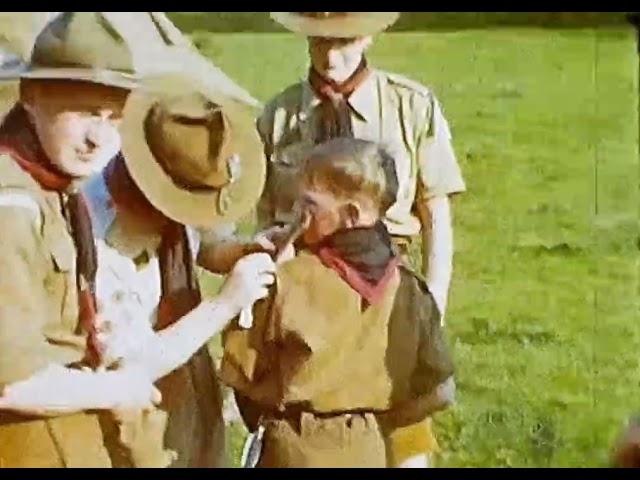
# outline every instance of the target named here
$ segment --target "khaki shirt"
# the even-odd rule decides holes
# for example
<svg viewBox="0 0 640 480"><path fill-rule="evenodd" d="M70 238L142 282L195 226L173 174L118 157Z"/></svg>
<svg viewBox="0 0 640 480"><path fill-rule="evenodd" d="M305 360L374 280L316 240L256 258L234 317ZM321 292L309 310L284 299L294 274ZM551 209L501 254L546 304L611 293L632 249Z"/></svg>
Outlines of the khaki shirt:
<svg viewBox="0 0 640 480"><path fill-rule="evenodd" d="M423 202L433 197L463 192L466 187L452 147L450 130L437 100L429 89L400 75L374 70L368 78L349 98L352 113L353 131L356 138L377 142L383 145L395 159L399 185L397 201L387 213L385 221L392 235L410 237L420 233L420 222L412 212L415 201ZM288 88L269 103L258 121L258 129L264 143L268 162L268 175L266 188L258 207L258 220L262 229L274 223L288 223L293 219L294 205L297 196L296 176L304 159L304 152L313 146L315 118L319 113L320 100L313 91L308 82L305 80Z"/></svg>
<svg viewBox="0 0 640 480"><path fill-rule="evenodd" d="M302 250L296 258L280 266L277 273L277 286L269 299L255 305L253 327L247 330L239 328L235 322L226 330L223 337L224 353L220 375L225 382L252 401L274 410L300 406L307 411L325 413L346 412L354 410L388 412L390 425L394 423L392 412L395 406L431 393L435 387L453 375L453 365L440 330L440 318L434 303L422 282L401 266L379 303L362 310L360 296L331 269L325 267L315 255Z"/></svg>
<svg viewBox="0 0 640 480"><path fill-rule="evenodd" d="M27 378L50 363L62 365L80 361L84 355L85 338L75 334L78 319L78 306L75 276L75 248L62 213L63 197L56 193L46 192L7 155L0 155L0 223L2 230L0 237L0 386ZM0 467L107 467L111 464L97 416L83 413L55 418L29 420L0 410Z"/></svg>

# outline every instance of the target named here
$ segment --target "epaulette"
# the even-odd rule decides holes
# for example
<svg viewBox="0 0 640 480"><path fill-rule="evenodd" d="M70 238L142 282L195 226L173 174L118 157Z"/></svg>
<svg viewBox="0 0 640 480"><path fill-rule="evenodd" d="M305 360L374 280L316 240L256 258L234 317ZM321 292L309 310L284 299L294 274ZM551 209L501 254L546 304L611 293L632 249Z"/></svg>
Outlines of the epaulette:
<svg viewBox="0 0 640 480"><path fill-rule="evenodd" d="M409 90L412 92L417 93L425 97L431 97L432 93L430 89L426 86L418 82L401 75L393 73L386 73L385 73L390 84L404 88Z"/></svg>

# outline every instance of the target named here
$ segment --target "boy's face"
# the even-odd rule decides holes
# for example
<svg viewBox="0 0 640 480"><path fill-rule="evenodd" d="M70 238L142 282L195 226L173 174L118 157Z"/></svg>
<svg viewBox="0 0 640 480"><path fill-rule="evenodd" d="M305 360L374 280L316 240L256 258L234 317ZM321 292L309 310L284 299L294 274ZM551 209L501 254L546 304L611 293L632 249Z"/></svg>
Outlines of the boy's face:
<svg viewBox="0 0 640 480"><path fill-rule="evenodd" d="M379 214L373 203L362 199L358 201L352 200L341 200L327 190L318 188L304 187L301 195L303 207L309 216L309 225L302 236L306 245L314 245L339 230L349 228L372 226L379 218Z"/></svg>
<svg viewBox="0 0 640 480"><path fill-rule="evenodd" d="M332 234L336 231L342 228L343 224L340 211L343 204L327 191L317 190L305 189L302 196L303 205L309 216L309 225L302 236L306 245L314 245L320 242L324 238Z"/></svg>
<svg viewBox="0 0 640 480"><path fill-rule="evenodd" d="M118 128L122 110L128 91L118 88L78 81L38 81L25 103L25 107L30 114L43 149L51 162L62 172L77 178L85 178L101 171L106 164L118 153L121 147L121 140Z"/></svg>

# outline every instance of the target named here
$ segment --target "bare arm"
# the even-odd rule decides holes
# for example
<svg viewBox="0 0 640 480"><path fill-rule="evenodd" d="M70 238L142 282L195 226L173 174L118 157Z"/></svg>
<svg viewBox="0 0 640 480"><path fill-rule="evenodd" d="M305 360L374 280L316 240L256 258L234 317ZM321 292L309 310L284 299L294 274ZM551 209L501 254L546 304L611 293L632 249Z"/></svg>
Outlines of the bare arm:
<svg viewBox="0 0 640 480"><path fill-rule="evenodd" d="M437 196L418 204L418 212L422 227L422 272L432 293L443 318L446 310L448 295L452 274L453 250L453 235L450 202L448 196Z"/></svg>
<svg viewBox="0 0 640 480"><path fill-rule="evenodd" d="M92 409L111 408L118 405L133 406L150 405L152 396L156 394L151 383L132 379L136 374L130 371L119 374L103 372L99 374L66 368L65 364L81 358L84 345L83 337L77 337L79 348L61 346L50 343L45 336L43 326L61 324L60 313L50 308L53 294L46 289L46 278L51 259L40 235L38 217L40 211L36 202L25 197L23 206L0 206L0 223L5 228L0 238L0 411L4 410L22 414L54 416ZM72 251L68 260L73 261Z"/></svg>
<svg viewBox="0 0 640 480"><path fill-rule="evenodd" d="M226 281L220 293L215 299L203 302L181 318L179 321L157 333L152 331L146 319L134 318L127 322L114 320L111 327L99 337L101 342L111 361L118 361L123 366L134 365L143 369L151 380L156 381L187 362L209 339L219 333L243 308L268 295L268 286L274 282L275 264L268 254L256 254L244 258L239 261ZM118 315L116 310L113 314L121 320L124 314ZM135 342L127 342L133 335Z"/></svg>
<svg viewBox="0 0 640 480"><path fill-rule="evenodd" d="M418 423L424 419L439 411L446 409L454 403L455 397L455 383L453 377L449 377L448 379L436 387L433 391L426 395L410 400L404 402L389 411L379 415L380 420L384 426L395 429Z"/></svg>
<svg viewBox="0 0 640 480"><path fill-rule="evenodd" d="M81 411L94 410L141 409L149 408L161 401L161 396L143 370L132 368L115 371L97 371L73 369L53 364L25 379L5 386L0 397L0 410L6 410L25 415L33 415L45 417L52 417L76 413Z"/></svg>

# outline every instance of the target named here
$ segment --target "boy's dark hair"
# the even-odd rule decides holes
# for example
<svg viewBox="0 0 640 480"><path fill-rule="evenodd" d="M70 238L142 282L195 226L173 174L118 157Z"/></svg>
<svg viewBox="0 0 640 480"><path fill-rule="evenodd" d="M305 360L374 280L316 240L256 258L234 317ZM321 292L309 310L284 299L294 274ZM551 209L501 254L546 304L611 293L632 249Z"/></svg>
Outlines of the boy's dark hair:
<svg viewBox="0 0 640 480"><path fill-rule="evenodd" d="M354 198L359 195L364 195L373 200L383 215L396 201L399 185L393 157L387 153L385 149L373 142L350 138L336 138L314 148L308 155L303 175L303 184L326 189L341 198Z"/></svg>

